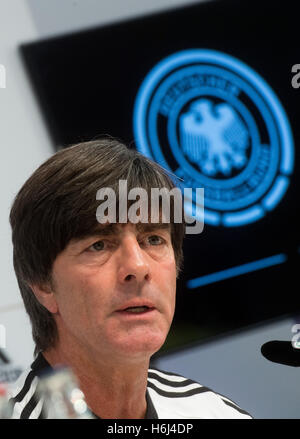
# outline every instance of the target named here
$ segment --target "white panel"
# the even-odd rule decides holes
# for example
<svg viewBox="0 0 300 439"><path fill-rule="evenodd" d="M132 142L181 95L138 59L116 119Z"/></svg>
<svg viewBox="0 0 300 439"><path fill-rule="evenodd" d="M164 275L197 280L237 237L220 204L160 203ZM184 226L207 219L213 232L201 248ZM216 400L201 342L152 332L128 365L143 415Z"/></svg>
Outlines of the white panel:
<svg viewBox="0 0 300 439"><path fill-rule="evenodd" d="M34 345L31 334L31 327L29 319L21 303L18 309L17 307L11 309L10 311L0 312L0 325L5 328L6 336L6 346L1 349L5 356L13 362L17 366L24 369L32 363L33 357Z"/></svg>
<svg viewBox="0 0 300 439"><path fill-rule="evenodd" d="M14 197L21 186L39 164L52 154L53 149L36 102L23 67L18 50L19 43L34 40L37 36L36 29L34 25L25 0L1 0L0 25L0 64L5 65L6 75L6 88L0 88L0 148L1 152L0 169L0 197L1 201L0 218L0 267L1 275L0 298L0 324L5 327L6 337L6 347L4 351L13 361L17 366L25 368L32 360L33 348L30 325L22 305L20 294L13 269L12 258L11 232L8 220L9 211Z"/></svg>
<svg viewBox="0 0 300 439"><path fill-rule="evenodd" d="M0 222L0 252L1 284L0 307L14 304L20 302L20 295L13 269L12 258L11 232L8 219L11 205L14 197L25 181L39 164L52 154L53 150L36 103L30 88L28 79L25 74L18 51L18 46L21 42L31 40L36 36L35 29L24 1L14 0L1 0L0 27L1 31L0 46L0 64L5 65L6 75L6 89L0 89L0 146L1 150L0 171L0 191L1 199Z"/></svg>
<svg viewBox="0 0 300 439"><path fill-rule="evenodd" d="M66 33L76 30L80 30L130 18L140 16L151 13L180 7L202 2L208 0L123 0L42 0L27 0L39 33L43 37Z"/></svg>

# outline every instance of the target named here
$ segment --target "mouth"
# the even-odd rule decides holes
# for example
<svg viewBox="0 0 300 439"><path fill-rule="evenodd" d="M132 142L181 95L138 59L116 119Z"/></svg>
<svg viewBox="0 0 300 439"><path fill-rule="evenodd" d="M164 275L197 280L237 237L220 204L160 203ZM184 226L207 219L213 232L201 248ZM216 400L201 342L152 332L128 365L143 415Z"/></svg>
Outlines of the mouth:
<svg viewBox="0 0 300 439"><path fill-rule="evenodd" d="M117 310L117 313L125 315L138 315L150 313L156 309L152 303L146 303L148 304L142 303L126 303L121 309Z"/></svg>
<svg viewBox="0 0 300 439"><path fill-rule="evenodd" d="M140 314L148 312L154 309L147 306L136 306L134 307L128 307L124 309L119 311L119 312L123 312L135 314Z"/></svg>

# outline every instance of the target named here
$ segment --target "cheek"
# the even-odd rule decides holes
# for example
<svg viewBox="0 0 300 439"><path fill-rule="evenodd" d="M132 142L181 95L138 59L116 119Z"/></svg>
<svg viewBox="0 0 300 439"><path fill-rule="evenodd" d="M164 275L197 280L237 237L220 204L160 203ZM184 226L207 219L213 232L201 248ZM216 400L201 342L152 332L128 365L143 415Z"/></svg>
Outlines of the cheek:
<svg viewBox="0 0 300 439"><path fill-rule="evenodd" d="M57 276L55 281L56 287L55 291L59 313L63 319L75 325L86 318L86 315L88 311L88 301L87 299L92 297L87 294L88 286L87 280L85 279L74 270L70 274L67 270L59 276Z"/></svg>
<svg viewBox="0 0 300 439"><path fill-rule="evenodd" d="M176 286L176 267L175 260L174 256L170 255L169 257L164 260L161 261L158 267L158 271L162 274L162 270L164 273L164 277L169 284L173 286L172 287Z"/></svg>
<svg viewBox="0 0 300 439"><path fill-rule="evenodd" d="M162 291L166 292L165 296L169 306L169 312L173 315L175 307L176 293L176 267L174 258L170 257L169 259L164 261L160 263L157 271L158 280L159 280Z"/></svg>

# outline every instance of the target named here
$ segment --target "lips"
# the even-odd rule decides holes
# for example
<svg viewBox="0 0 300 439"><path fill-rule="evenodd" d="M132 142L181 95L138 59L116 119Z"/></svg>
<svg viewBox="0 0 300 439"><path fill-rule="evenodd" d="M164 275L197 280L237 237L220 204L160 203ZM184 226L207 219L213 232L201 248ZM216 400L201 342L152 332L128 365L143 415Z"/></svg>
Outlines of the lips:
<svg viewBox="0 0 300 439"><path fill-rule="evenodd" d="M120 312L125 313L140 314L147 312L150 310L154 309L153 308L149 308L145 306L141 307L129 307L127 308L123 311Z"/></svg>
<svg viewBox="0 0 300 439"><path fill-rule="evenodd" d="M147 300L136 300L125 303L119 310L118 308L117 312L121 312L140 313L147 312L152 310L156 308L155 307L153 303Z"/></svg>

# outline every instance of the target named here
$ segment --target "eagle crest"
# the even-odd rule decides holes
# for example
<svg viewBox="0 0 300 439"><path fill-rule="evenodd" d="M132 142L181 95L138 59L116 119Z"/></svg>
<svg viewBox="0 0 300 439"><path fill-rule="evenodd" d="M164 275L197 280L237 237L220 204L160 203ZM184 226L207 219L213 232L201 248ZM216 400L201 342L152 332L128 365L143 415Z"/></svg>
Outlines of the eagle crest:
<svg viewBox="0 0 300 439"><path fill-rule="evenodd" d="M203 173L209 176L213 176L220 172L225 176L229 176L233 169L240 169L244 167L247 162L247 157L246 153L249 143L249 134L245 124L234 109L228 103L222 103L214 105L209 99L202 98L192 103L188 112L183 114L180 118L179 124L181 148L191 162L196 164Z"/></svg>

